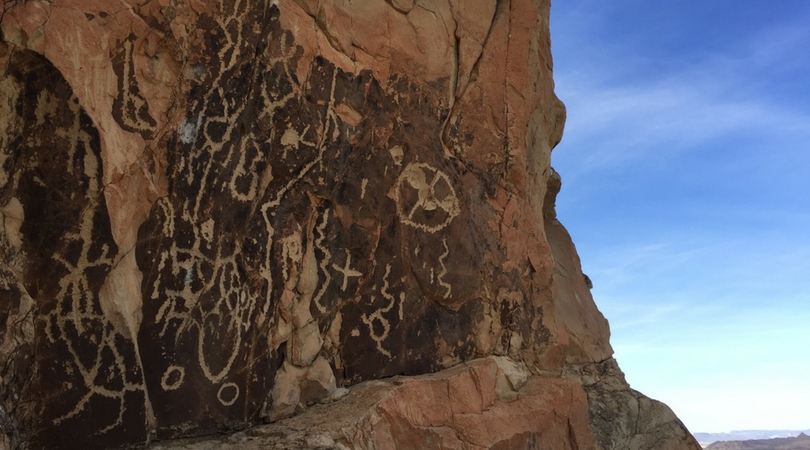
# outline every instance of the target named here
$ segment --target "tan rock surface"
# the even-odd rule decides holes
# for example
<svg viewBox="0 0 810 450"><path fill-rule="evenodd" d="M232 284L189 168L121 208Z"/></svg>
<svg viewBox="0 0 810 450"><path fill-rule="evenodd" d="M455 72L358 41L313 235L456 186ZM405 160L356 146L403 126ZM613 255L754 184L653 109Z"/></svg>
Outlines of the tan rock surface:
<svg viewBox="0 0 810 450"><path fill-rule="evenodd" d="M555 198L561 187L559 175L555 171L549 179L549 188L544 205L545 211L545 228L556 266L553 285L557 320L562 327L562 339L568 341L567 363L574 365L599 362L610 358L613 352L609 342L610 332L607 321L598 310L586 281L586 276L582 273L580 261L570 235L556 218L555 205Z"/></svg>

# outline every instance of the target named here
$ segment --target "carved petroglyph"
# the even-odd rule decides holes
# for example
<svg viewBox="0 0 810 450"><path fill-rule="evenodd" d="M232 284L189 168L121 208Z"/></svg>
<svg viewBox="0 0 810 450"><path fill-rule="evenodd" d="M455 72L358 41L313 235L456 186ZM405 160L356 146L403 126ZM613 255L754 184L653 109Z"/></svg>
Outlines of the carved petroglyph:
<svg viewBox="0 0 810 450"><path fill-rule="evenodd" d="M439 258L438 261L441 266L441 270L437 277L438 284L446 289L446 292L443 297L446 299L450 297L452 286L448 283L443 280L443 277L449 272L444 262L449 254L449 249L447 245L447 240L446 238L442 241L445 251Z"/></svg>
<svg viewBox="0 0 810 450"><path fill-rule="evenodd" d="M170 386L178 396L185 389L197 388L222 406L233 406L241 397L250 402L250 385L256 378L272 380L274 351L284 354L289 362L301 365L311 364L323 345L318 323L308 311L328 313L322 301L332 283L332 251L328 241L330 208L319 209L304 223L296 221L288 208L302 199L298 184L309 183L312 172L322 169L324 154L345 125L334 111L338 69L325 60L312 61L309 78L302 84L294 73L301 52L278 26L278 9L253 2L235 1L231 16L205 17L207 46L216 51L215 57L190 64L207 64L206 75L190 82L196 92L169 152L169 194L155 203L149 221L150 240L141 247L139 267L144 271L145 318L142 338L169 355L151 355L165 365L185 366L183 385L176 380L177 370L166 380L150 378L149 383ZM153 402L159 414L182 430L189 418L172 416L170 396ZM349 260L343 283L355 275ZM251 353L258 344L267 349L257 358ZM270 14L264 21L255 21L261 14Z"/></svg>
<svg viewBox="0 0 810 450"><path fill-rule="evenodd" d="M145 140L150 138L156 127L157 123L149 113L149 108L146 100L140 93L135 75L133 56L136 36L132 34L125 40L119 44L119 48L112 59L113 69L116 74L118 82L118 95L113 104L112 115L121 127L127 131L141 134Z"/></svg>
<svg viewBox="0 0 810 450"><path fill-rule="evenodd" d="M388 279L391 269L391 264L387 264L383 280L384 284L380 292L383 298L389 302L385 306L377 309L370 314L363 314L361 317L362 322L368 326L370 336L376 343L377 350L385 356L392 357L391 352L384 348L383 343L388 337L391 330L391 323L384 315L392 310L397 303L397 299L388 291L389 287L389 283ZM405 299L405 293L400 291L399 298L399 304L398 317L400 321L404 318L404 311L403 307ZM373 304L375 300L375 296L371 295L371 303ZM378 331L378 324L382 331Z"/></svg>
<svg viewBox="0 0 810 450"><path fill-rule="evenodd" d="M305 141L299 137L298 140L302 147L309 147L317 149L317 156L307 163L303 167L298 173L291 177L285 185L276 191L274 199L264 205L262 210L265 215L272 208L277 207L281 202L281 200L294 185L298 184L305 175L311 171L314 167L322 162L324 152L329 141L336 138L338 134L338 119L334 110L336 79L338 74L338 70L334 65L331 69L331 81L329 85L330 91L326 112L319 135L319 139L317 143ZM308 126L303 130L309 130ZM284 156L286 159L286 152Z"/></svg>
<svg viewBox="0 0 810 450"><path fill-rule="evenodd" d="M368 183L368 179L364 177L361 183L361 193L360 198L363 199L364 199L366 192L367 185Z"/></svg>
<svg viewBox="0 0 810 450"><path fill-rule="evenodd" d="M217 393L217 398L223 406L232 406L240 396L240 390L238 385L232 382L228 382L223 384L219 389Z"/></svg>
<svg viewBox="0 0 810 450"><path fill-rule="evenodd" d="M160 253L156 266L159 273L177 273L182 282L178 284L168 284L165 279L155 278L145 293L151 299L162 300L154 319L160 330L159 335L177 343L186 335L197 341L197 362L205 377L212 383L217 383L227 376L241 348L242 338L252 325L251 319L258 299L247 291L248 283L237 267L236 255L219 252L212 255L206 251L206 247L212 245L215 224L204 222L196 228L190 225L185 204L183 209L185 213L178 214L170 202L160 199L155 206L164 220L161 232L173 237L170 246ZM191 229L191 248L184 248L188 238L177 235L177 228ZM214 355L208 347L215 341L218 352ZM177 389L179 384L168 382L171 389ZM211 356L219 362L214 363L210 361Z"/></svg>
<svg viewBox="0 0 810 450"><path fill-rule="evenodd" d="M391 359L392 355L388 350L383 347L383 341L387 338L391 328L389 321L382 316L382 313L386 312L392 308L394 304L389 304L386 310L377 310L370 314L363 314L361 320L368 326L370 336L376 343L377 350L384 355ZM375 329L375 320L382 328L382 332L378 333ZM371 296L372 303L376 297Z"/></svg>
<svg viewBox="0 0 810 450"><path fill-rule="evenodd" d="M238 287L246 282L239 277L234 263L230 258L210 261L201 258L200 265L213 268L214 277L195 284L191 282L192 269L197 263L192 263L189 268L178 267L178 272L185 272L185 278L180 290L167 290L163 292L170 300L162 303L155 320L161 327L161 336L165 336L168 330L172 331L173 338L176 342L184 335L195 331L199 365L204 375L214 384L227 376L240 348L243 333L249 329L251 324L250 319L257 300ZM219 357L225 356L225 364L220 368L209 362L210 351L205 350L206 344L212 341L219 342ZM188 304L184 294L188 292L198 298L196 304ZM166 257L160 263L171 263ZM213 296L212 292L218 292L224 294ZM235 289L229 289L236 284Z"/></svg>
<svg viewBox="0 0 810 450"><path fill-rule="evenodd" d="M162 377L161 382L161 387L167 391L171 390L175 390L183 384L185 376L185 369L180 366L172 365L167 368Z"/></svg>
<svg viewBox="0 0 810 450"><path fill-rule="evenodd" d="M262 176L259 176L262 159L260 156L260 149L252 136L246 136L238 143L238 161L228 184L229 192L235 199L246 202L250 202L254 200L258 194Z"/></svg>
<svg viewBox="0 0 810 450"><path fill-rule="evenodd" d="M346 254L346 258L345 263L343 267L333 264L332 267L343 275L343 281L341 287L341 291L345 292L348 285L348 281L350 277L360 277L364 274L360 272L351 268L351 254L349 250L345 249Z"/></svg>
<svg viewBox="0 0 810 450"><path fill-rule="evenodd" d="M113 240L102 181L101 144L97 129L58 70L38 54L20 49L11 53L2 88L14 97L29 100L13 105L0 101L1 139L15 136L15 142L2 142L0 153L2 182L0 192L0 299L10 301L4 294L12 289L27 316L20 322L31 325L31 339L22 343L31 351L30 369L26 369L26 390L19 399L31 413L34 437L30 445L35 448L49 447L44 436L54 430L72 429L93 439L105 439L126 431L125 417L143 418L144 383L129 330L121 323L120 312L100 302L99 292L112 268L118 248ZM15 386L0 386L0 391L17 392ZM135 425L129 428L135 435L139 432Z"/></svg>
<svg viewBox="0 0 810 450"><path fill-rule="evenodd" d="M280 142L285 147L297 146L300 140L299 135L293 127L288 127L282 136Z"/></svg>
<svg viewBox="0 0 810 450"><path fill-rule="evenodd" d="M319 266L320 271L324 274L325 279L320 288L313 298L313 302L322 314L327 312L326 306L321 303L321 299L330 285L332 277L328 267L329 262L332 256L328 248L324 243L326 237L326 228L329 218L330 210L326 209L321 218L321 222L316 226L315 230L319 236L315 240L315 247L323 253L323 257L320 261Z"/></svg>
<svg viewBox="0 0 810 450"><path fill-rule="evenodd" d="M425 163L414 163L407 165L397 180L395 192L399 217L403 223L426 232L433 233L445 228L460 212L458 199L449 177L443 172Z"/></svg>
<svg viewBox="0 0 810 450"><path fill-rule="evenodd" d="M72 367L78 371L85 384L87 391L72 410L54 419L54 423L58 424L83 412L92 398L97 395L119 401L118 416L113 423L100 431L100 434L120 425L126 406L124 399L125 392L144 389L142 384L123 381L123 389L111 389L100 375L107 371L114 378L122 377L126 371L125 361L115 341L121 337L107 320L100 308L97 296L84 274L88 271L99 270L110 271L112 258L93 259L90 254L93 243L89 231L93 229L93 211L95 204L82 213L78 231L66 234L64 240L82 246L78 259L75 263L67 257L59 254L53 256L54 262L61 264L69 273L59 281L59 290L56 297L60 305L42 320L46 323L45 332L50 342L64 344L72 357ZM99 178L92 177L88 196L99 195ZM78 349L89 345L96 348L91 360L84 357L87 353ZM85 166L97 167L96 162ZM92 152L84 157L92 158ZM113 356L109 361L105 356Z"/></svg>

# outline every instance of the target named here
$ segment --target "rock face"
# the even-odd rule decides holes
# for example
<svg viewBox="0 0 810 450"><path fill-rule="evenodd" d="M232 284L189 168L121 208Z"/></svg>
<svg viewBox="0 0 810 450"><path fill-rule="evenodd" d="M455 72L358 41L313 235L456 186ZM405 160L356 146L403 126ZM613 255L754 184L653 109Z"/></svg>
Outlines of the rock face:
<svg viewBox="0 0 810 450"><path fill-rule="evenodd" d="M568 365L565 369L566 376L570 379L579 381L587 394L590 413L590 424L603 449L650 449L669 450L701 448L668 406L660 402L648 398L639 392L630 388L615 359L611 358L601 362L578 365Z"/></svg>
<svg viewBox="0 0 810 450"><path fill-rule="evenodd" d="M300 445L358 448L642 448L700 448L668 408L629 389L611 356L608 325L593 303L571 239L555 217L554 200L561 181L550 166L550 151L561 140L565 111L553 92L547 0L371 0L364 2L281 0L28 1L3 2L0 64L0 419L6 446L28 448L116 448L245 429L263 421L277 422L262 431L294 442L302 429L321 440ZM340 416L354 433L333 425Z"/></svg>

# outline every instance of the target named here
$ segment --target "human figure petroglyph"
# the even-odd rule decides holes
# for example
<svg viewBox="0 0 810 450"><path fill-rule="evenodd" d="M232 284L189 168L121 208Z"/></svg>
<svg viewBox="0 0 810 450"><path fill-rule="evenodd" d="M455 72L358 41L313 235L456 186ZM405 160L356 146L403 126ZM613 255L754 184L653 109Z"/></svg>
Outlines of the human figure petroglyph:
<svg viewBox="0 0 810 450"><path fill-rule="evenodd" d="M151 311L142 338L162 350L149 356L162 364L186 367L181 385L178 370L149 378L150 385L175 390L171 395L183 395L190 385L203 390L218 405L229 407L247 395L245 378L268 372L272 381L272 364L246 370L243 363L258 342L252 326L273 337L265 342L271 348L259 357L271 361L281 344L304 335L297 329L304 298L293 281L303 276L304 243L319 255L308 267L317 271L315 283L307 293L322 314L329 313L321 301L336 275L327 238L330 209L322 210L323 217L313 217L314 230L302 237L302 227L278 212L285 204L299 199L298 185L309 182L308 175L322 169L324 155L343 127L334 110L337 68L325 60L312 61L310 77L301 83L294 75L298 49L290 44L288 33L276 31L272 38L260 34L244 16L256 12L255 3L237 0L232 17L213 17L212 42L220 44L205 77L189 81L202 94L191 100L185 123L176 132L168 177L173 181L169 195L158 200L149 221L159 243L140 266L145 273L144 302ZM162 397L152 404L180 429L188 418L171 418L170 397ZM295 296L292 321L279 316L284 295ZM349 260L343 268L344 284L357 275ZM211 208L212 198L229 205L226 209ZM306 330L318 332L316 320ZM245 51L256 53L245 59ZM319 96L317 104L310 99Z"/></svg>
<svg viewBox="0 0 810 450"><path fill-rule="evenodd" d="M18 100L0 105L0 116L7 128L0 142L0 192L0 220L0 298L12 282L16 292L29 304L24 321L30 324L30 341L17 341L31 350L31 359L26 362L24 391L13 386L0 386L1 391L20 396L13 400L31 411L34 433L74 427L94 436L110 436L122 430L125 418L137 416L143 409L136 399L144 395L144 383L130 332L117 313L116 306L105 302L100 291L112 269L119 249L113 237L105 194L101 141L98 131L69 84L52 64L40 55L21 48L12 52L0 90ZM59 389L41 393L35 389L58 382ZM0 410L6 406L7 397L0 395ZM24 137L11 143L6 137ZM103 417L97 413L102 404L105 411Z"/></svg>

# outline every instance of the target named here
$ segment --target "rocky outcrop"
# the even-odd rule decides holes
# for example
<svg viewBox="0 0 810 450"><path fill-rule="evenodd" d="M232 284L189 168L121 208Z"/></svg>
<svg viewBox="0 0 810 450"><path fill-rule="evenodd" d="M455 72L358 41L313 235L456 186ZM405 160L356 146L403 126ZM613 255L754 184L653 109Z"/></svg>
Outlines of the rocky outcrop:
<svg viewBox="0 0 810 450"><path fill-rule="evenodd" d="M411 377L400 377L361 383L339 401L315 406L292 418L269 425L261 426L225 439L173 442L155 445L153 449L245 449L280 448L291 449L330 448L424 449L429 448L458 449L513 449L517 448L594 449L598 448L589 427L587 399L580 385L567 379L532 376L526 370L505 357L487 357L458 365L434 374Z"/></svg>
<svg viewBox="0 0 810 450"><path fill-rule="evenodd" d="M566 376L581 383L587 395L590 413L590 423L602 449L656 449L665 450L688 449L698 450L702 448L668 406L658 401L653 400L630 388L615 359L611 358L601 362L579 365L567 365Z"/></svg>
<svg viewBox="0 0 810 450"><path fill-rule="evenodd" d="M66 2L4 1L0 45L0 310L0 420L8 446L35 448L113 448L242 430L263 421L277 422L269 429L318 431L340 445L356 448L402 447L413 439L433 448L597 448L595 443L630 442L629 448L691 448L688 432L653 403L633 409L625 398L647 401L609 373L586 378L587 367L602 367L611 357L608 325L594 304L570 237L556 219L553 203L561 182L550 166L550 151L561 139L565 111L552 89L547 0L461 1L175 0ZM331 418L344 417L363 437L330 428ZM641 424L635 428L604 425L604 416ZM329 405L309 407L336 398L349 387L353 393ZM605 397L600 382L619 387ZM583 425L587 397L590 426ZM656 419L638 421L649 410Z"/></svg>

